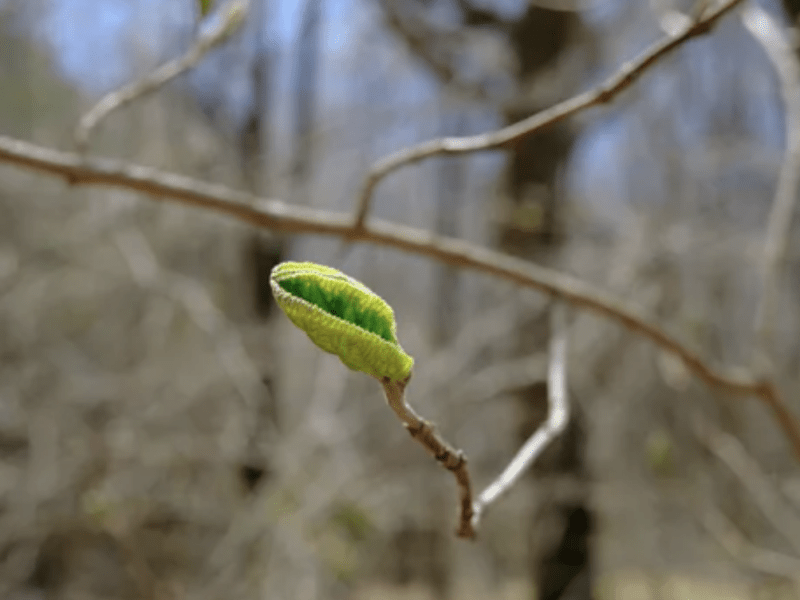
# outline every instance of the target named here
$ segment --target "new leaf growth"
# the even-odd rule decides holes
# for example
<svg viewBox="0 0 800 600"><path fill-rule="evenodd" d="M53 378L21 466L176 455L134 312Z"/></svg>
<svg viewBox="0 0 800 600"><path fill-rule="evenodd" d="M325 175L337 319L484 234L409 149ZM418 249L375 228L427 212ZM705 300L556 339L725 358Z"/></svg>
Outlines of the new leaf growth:
<svg viewBox="0 0 800 600"><path fill-rule="evenodd" d="M274 267L270 278L271 288L277 303L295 325L304 331L313 342L324 351L337 355L345 365L351 369L367 373L379 379L388 378L394 381L403 381L409 377L414 361L400 346L396 337L396 324L391 307L380 297L358 281L333 268L309 262L284 262Z"/></svg>

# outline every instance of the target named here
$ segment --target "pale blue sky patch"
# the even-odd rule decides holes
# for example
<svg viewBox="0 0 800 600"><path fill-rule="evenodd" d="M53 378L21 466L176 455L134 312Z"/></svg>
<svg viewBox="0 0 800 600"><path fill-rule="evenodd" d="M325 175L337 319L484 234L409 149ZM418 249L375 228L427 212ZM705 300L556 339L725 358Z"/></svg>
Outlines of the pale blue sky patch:
<svg viewBox="0 0 800 600"><path fill-rule="evenodd" d="M128 24L134 13L134 7L126 0L107 0L100 2L93 0L70 0L66 2L52 2L51 10L43 18L36 33L52 47L55 58L66 79L93 94L109 90L125 82L130 68L126 58L128 47L129 33Z"/></svg>

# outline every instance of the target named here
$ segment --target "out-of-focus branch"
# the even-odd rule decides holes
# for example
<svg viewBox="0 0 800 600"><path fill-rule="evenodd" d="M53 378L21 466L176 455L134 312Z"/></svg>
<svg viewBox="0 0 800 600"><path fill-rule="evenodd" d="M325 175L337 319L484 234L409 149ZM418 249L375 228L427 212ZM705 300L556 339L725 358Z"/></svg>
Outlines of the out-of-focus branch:
<svg viewBox="0 0 800 600"><path fill-rule="evenodd" d="M543 380L547 369L547 355L543 352L524 356L495 364L479 370L474 373L462 377L451 392L452 396L458 398L461 406L471 401L477 401L484 402L502 393L517 389L522 389Z"/></svg>
<svg viewBox="0 0 800 600"><path fill-rule="evenodd" d="M712 423L698 415L694 421L693 428L697 439L733 473L741 483L763 515L775 529L792 547L796 552L800 553L800 521L756 461L748 453L737 438L720 430Z"/></svg>
<svg viewBox="0 0 800 600"><path fill-rule="evenodd" d="M757 547L747 540L740 530L716 507L708 507L700 520L705 528L732 557L748 567L769 575L794 579L800 571L800 559L770 550Z"/></svg>
<svg viewBox="0 0 800 600"><path fill-rule="evenodd" d="M509 315L518 314L519 311L531 312L550 309L539 307L541 303L521 302L515 295L514 299L501 301L484 312L468 319L448 345L438 350L421 365L419 370L415 371L415 390L425 396L438 395L441 388L446 387L452 390L452 381L459 381L458 389L470 389L470 397L486 399L492 395L491 390L486 390L486 384L476 389L471 385L476 376L485 383L487 371L500 375L500 371L495 371L496 366L488 367L477 372L472 371L476 359L482 351L508 336L516 326L516 319L509 319ZM524 372L531 373L531 363L526 361ZM540 370L540 375L545 374L546 366ZM455 397L461 397L460 393L455 390ZM508 385L502 389L510 389L513 385ZM504 373L515 379L519 379L508 373Z"/></svg>
<svg viewBox="0 0 800 600"><path fill-rule="evenodd" d="M363 228L375 189L379 182L392 172L402 167L433 156L458 154L504 148L548 126L552 125L588 108L609 102L621 92L631 86L636 80L659 60L691 38L704 34L722 17L740 4L744 0L727 0L714 8L704 12L698 20L681 24L674 33L655 43L638 57L627 63L597 87L564 101L505 128L474 136L437 138L412 147L401 150L382 159L373 165L364 183L355 208L356 227Z"/></svg>
<svg viewBox="0 0 800 600"><path fill-rule="evenodd" d="M249 0L231 0L212 17L213 23L209 28L201 32L189 50L180 57L165 63L142 78L106 95L80 118L74 132L74 139L77 148L82 152L87 149L90 135L100 122L115 110L133 101L157 90L174 78L192 68L214 47L229 37L245 19Z"/></svg>
<svg viewBox="0 0 800 600"><path fill-rule="evenodd" d="M471 539L475 537L475 529L473 523L473 507L471 483L467 465L467 460L463 452L454 449L442 439L431 424L420 417L405 400L405 389L407 381L393 381L385 377L381 382L383 386L387 402L390 407L404 424L410 435L427 449L426 450L446 469L452 472L458 485L460 498L460 510L459 525L457 531L459 537Z"/></svg>
<svg viewBox="0 0 800 600"><path fill-rule="evenodd" d="M508 27L509 23L501 16L489 9L477 6L470 0L456 0L456 4L461 14L461 19L463 24L468 27L483 26L490 26L504 28Z"/></svg>
<svg viewBox="0 0 800 600"><path fill-rule="evenodd" d="M165 272L158 263L149 243L141 232L134 227L114 234L116 245L125 259L134 278L139 285L164 292L169 298L182 305L197 327L211 339L221 367L238 394L247 415L256 413L257 396L265 393L258 369L249 355L237 330L216 306L206 288L194 280L179 274Z"/></svg>
<svg viewBox="0 0 800 600"><path fill-rule="evenodd" d="M39 146L16 139L0 136L0 161L63 178L72 184L113 186L142 192L157 200L174 202L205 209L262 228L285 233L325 235L394 248L458 267L482 272L540 292L617 322L679 358L689 370L706 383L728 393L756 396L771 409L793 448L796 457L800 460L800 427L771 381L754 378L747 372L717 370L693 350L670 334L654 321L642 316L637 309L577 278L457 239L436 235L430 232L375 219L367 226L357 227L348 215L286 204L277 200L259 199L250 194L183 176L112 159L92 159Z"/></svg>
<svg viewBox="0 0 800 600"><path fill-rule="evenodd" d="M567 344L568 328L566 322L566 307L558 304L553 307L547 387L548 391L548 414L546 420L528 439L503 471L479 496L474 505L473 523L476 528L486 508L512 487L552 441L566 429L569 418L569 404L567 395L566 376Z"/></svg>
<svg viewBox="0 0 800 600"><path fill-rule="evenodd" d="M786 253L800 179L800 64L794 50L781 31L781 27L772 16L756 4L750 2L741 15L746 28L761 45L772 63L780 81L786 116L786 149L766 229L761 268L762 290L756 314L754 333L755 367L761 370L769 365L770 345L774 329L779 292L780 269Z"/></svg>
<svg viewBox="0 0 800 600"><path fill-rule="evenodd" d="M480 100L487 98L488 94L484 86L476 82L467 82L458 77L450 59L442 49L434 44L434 40L441 40L449 34L441 32L434 32L430 26L421 18L402 13L398 6L399 0L386 0L380 3L385 12L387 26L403 40L410 51L423 62L437 77L441 81L462 93L467 97Z"/></svg>
<svg viewBox="0 0 800 600"><path fill-rule="evenodd" d="M743 11L741 16L744 26L765 51L779 79L786 113L786 148L766 228L764 246L761 262L761 294L757 308L754 326L753 361L755 367L760 373L770 369L770 345L774 328L779 290L780 267L786 253L800 178L800 65L791 44L782 32L781 27L771 15L756 4L750 3ZM702 18L709 7L709 0L698 0L690 16L674 10L664 11L657 15L660 26L668 35ZM650 1L657 13L656 2Z"/></svg>

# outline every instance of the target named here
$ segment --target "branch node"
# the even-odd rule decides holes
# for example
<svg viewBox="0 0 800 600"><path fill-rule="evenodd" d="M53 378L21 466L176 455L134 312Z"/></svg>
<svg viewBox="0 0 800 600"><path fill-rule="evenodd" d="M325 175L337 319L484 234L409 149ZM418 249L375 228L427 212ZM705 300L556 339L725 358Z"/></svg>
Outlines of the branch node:
<svg viewBox="0 0 800 600"><path fill-rule="evenodd" d="M471 483L465 455L460 451L455 450L440 438L431 424L417 415L411 407L406 403L404 395L405 389L408 379L404 381L393 381L385 377L380 380L383 387L387 402L390 407L400 419L411 436L421 444L443 467L452 472L458 485L460 500L460 515L457 536L467 538L472 538L476 535L472 523L473 517L473 505Z"/></svg>

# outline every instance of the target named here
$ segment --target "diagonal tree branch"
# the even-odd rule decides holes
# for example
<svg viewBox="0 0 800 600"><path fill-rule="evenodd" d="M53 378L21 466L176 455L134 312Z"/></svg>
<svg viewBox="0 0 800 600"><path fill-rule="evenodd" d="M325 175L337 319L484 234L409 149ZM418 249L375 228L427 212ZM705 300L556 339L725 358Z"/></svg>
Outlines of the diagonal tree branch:
<svg viewBox="0 0 800 600"><path fill-rule="evenodd" d="M606 103L633 84L636 80L659 60L692 38L707 33L719 19L741 4L743 0L726 0L714 9L704 11L700 18L695 21L681 23L672 34L657 42L633 60L627 63L597 87L564 101L505 128L475 136L438 138L399 151L380 160L370 169L355 207L356 228L362 228L370 208L371 199L379 182L392 172L402 167L433 156L459 154L480 151L502 149L546 127L557 123L585 109Z"/></svg>
<svg viewBox="0 0 800 600"><path fill-rule="evenodd" d="M113 111L157 90L174 78L192 68L214 47L229 37L243 21L247 10L247 0L232 0L221 8L216 20L211 28L201 33L186 53L180 57L165 63L146 75L143 79L131 83L106 95L81 117L74 133L76 147L82 152L87 149L90 136L99 123Z"/></svg>
<svg viewBox="0 0 800 600"><path fill-rule="evenodd" d="M116 186L142 192L154 198L204 208L260 227L288 233L327 235L396 248L453 265L491 274L616 321L676 356L704 382L731 393L756 396L772 411L800 460L800 427L771 381L744 373L716 369L686 345L627 304L576 278L458 240L379 220L364 224L375 188L384 177L403 166L434 156L505 148L531 134L590 107L609 102L669 52L693 37L706 33L722 17L743 1L727 0L713 7L705 1L693 19L674 20L668 36L622 67L600 85L511 126L477 136L437 139L397 152L377 162L369 172L357 204L356 217L289 205L174 174L119 161L87 158L0 136L0 161L63 178L71 184ZM405 382L382 381L388 403L405 424L410 434L455 475L460 494L459 536L472 538L484 510L514 484L524 471L568 424L569 405L566 393L566 307L559 303L554 309L548 378L549 416L498 477L474 500L465 456L442 440L432 426L415 413L404 399ZM763 295L756 322L757 348L765 355L775 310L774 306L780 262L785 254L800 168L800 76L796 59L769 19L764 27L764 16L754 7L745 14L745 24L766 49L781 79L787 110L787 150L768 225L763 270ZM85 150L92 130L113 110L161 87L166 82L195 65L209 49L227 37L241 21L248 0L231 0L220 24L201 36L185 56L165 64L143 79L108 95L82 117L75 131L77 147Z"/></svg>
<svg viewBox="0 0 800 600"><path fill-rule="evenodd" d="M687 345L666 331L656 322L641 315L638 309L577 278L457 239L436 235L431 232L376 219L367 226L357 227L347 214L322 211L287 204L277 200L260 199L250 194L183 176L111 159L92 159L39 146L17 139L0 136L0 161L62 178L74 185L104 185L139 191L161 201L168 201L201 208L231 217L258 227L286 233L324 235L389 247L430 258L454 266L479 271L546 294L619 323L680 359L691 372L708 384L728 393L755 396L769 407L792 446L796 457L800 461L800 427L773 384L769 380L752 378L748 371L715 368Z"/></svg>

